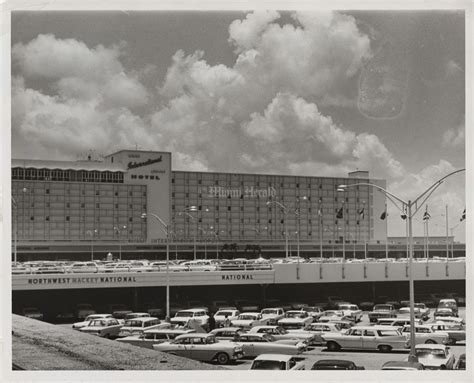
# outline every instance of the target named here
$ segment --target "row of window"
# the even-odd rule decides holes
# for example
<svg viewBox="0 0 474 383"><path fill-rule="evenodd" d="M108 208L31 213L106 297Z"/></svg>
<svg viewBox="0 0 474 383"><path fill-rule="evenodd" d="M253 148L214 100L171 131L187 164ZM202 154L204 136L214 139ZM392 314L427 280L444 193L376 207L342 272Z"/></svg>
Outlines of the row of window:
<svg viewBox="0 0 474 383"><path fill-rule="evenodd" d="M63 170L57 169L53 170L49 169L40 169L16 167L12 169L12 180L29 180L52 181L83 182L119 183L123 183L123 172L117 171L118 172L104 171L70 170Z"/></svg>

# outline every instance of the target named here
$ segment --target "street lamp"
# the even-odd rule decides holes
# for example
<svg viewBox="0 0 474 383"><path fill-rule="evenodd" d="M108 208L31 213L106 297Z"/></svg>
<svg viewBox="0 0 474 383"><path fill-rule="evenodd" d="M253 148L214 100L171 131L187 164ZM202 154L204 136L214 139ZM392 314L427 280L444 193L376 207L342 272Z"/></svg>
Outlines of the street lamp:
<svg viewBox="0 0 474 383"><path fill-rule="evenodd" d="M169 260L170 238L170 230L169 225L164 222L157 214L151 213L142 213L141 218L146 219L148 215L155 219L161 224L164 231L166 235L166 320L169 321L170 317L170 291L169 268Z"/></svg>
<svg viewBox="0 0 474 383"><path fill-rule="evenodd" d="M119 259L120 261L122 257L120 256L122 255L121 242L122 232L127 230L127 226L125 225L121 226L123 227L119 227L115 226L114 229L115 233L117 233L119 237Z"/></svg>
<svg viewBox="0 0 474 383"><path fill-rule="evenodd" d="M86 233L91 236L91 261L94 261L94 248L93 246L94 242L94 238L97 233L98 235L98 230L96 229L92 229L94 230L88 230Z"/></svg>
<svg viewBox="0 0 474 383"><path fill-rule="evenodd" d="M437 181L412 201L412 200L406 201L398 197L381 187L377 185L369 183L359 183L347 185L339 185L340 190L356 186L367 186L374 187L380 191L405 215L408 222L409 248L409 288L410 310L410 353L408 359L411 362L417 362L418 360L415 350L415 335L414 296L413 265L413 243L412 220L414 216L437 188L442 184L445 179L460 172L465 171L465 169L461 169L450 173Z"/></svg>
<svg viewBox="0 0 474 383"><path fill-rule="evenodd" d="M280 202L275 200L270 200L266 202L267 207L268 206L272 205L270 204L275 204L281 208L283 212L284 216L284 222L285 244L285 257L288 258L289 256L288 236L287 223L287 218L288 214L292 211L292 206L286 206ZM308 200L307 199L306 195L302 197L297 197L297 201L299 205L300 199L300 198L304 200ZM294 210L295 215L297 215L297 209Z"/></svg>
<svg viewBox="0 0 474 383"><path fill-rule="evenodd" d="M193 205L194 206L190 206L177 213L179 215L186 215L192 219L194 223L195 221L196 223L196 217L189 213L190 212L194 212L198 211L198 208L197 207ZM195 230L193 230L194 238L193 236L194 250L194 260L198 259L197 258L196 247L196 235L197 229Z"/></svg>

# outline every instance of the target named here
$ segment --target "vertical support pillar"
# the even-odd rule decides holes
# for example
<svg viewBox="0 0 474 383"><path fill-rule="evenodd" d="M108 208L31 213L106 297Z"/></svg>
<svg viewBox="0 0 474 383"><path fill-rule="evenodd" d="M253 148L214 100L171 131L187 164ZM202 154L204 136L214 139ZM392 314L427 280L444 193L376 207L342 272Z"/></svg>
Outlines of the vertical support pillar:
<svg viewBox="0 0 474 383"><path fill-rule="evenodd" d="M267 286L269 285L263 284L261 286L261 297L262 307L266 307L266 294Z"/></svg>
<svg viewBox="0 0 474 383"><path fill-rule="evenodd" d="M135 312L138 312L138 288L136 287L134 288L133 289L133 308Z"/></svg>
<svg viewBox="0 0 474 383"><path fill-rule="evenodd" d="M372 298L375 303L376 297L376 293L375 282L372 282L371 286L372 290Z"/></svg>

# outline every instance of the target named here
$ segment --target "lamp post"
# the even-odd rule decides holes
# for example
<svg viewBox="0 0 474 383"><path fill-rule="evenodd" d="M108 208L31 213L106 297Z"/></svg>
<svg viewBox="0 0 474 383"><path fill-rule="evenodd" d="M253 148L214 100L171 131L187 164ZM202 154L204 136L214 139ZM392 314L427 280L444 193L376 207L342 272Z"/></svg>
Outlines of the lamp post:
<svg viewBox="0 0 474 383"><path fill-rule="evenodd" d="M414 216L437 188L443 183L445 179L460 172L465 171L465 169L461 169L450 173L437 181L412 201L412 200L406 201L398 197L381 187L377 185L369 183L359 183L347 185L340 185L339 188L344 189L356 186L367 186L374 187L380 191L405 215L408 222L409 248L409 288L410 310L410 323L412 324L410 327L410 353L408 359L411 362L417 362L418 360L415 350L415 333L414 300L414 291L413 268L413 234L412 221Z"/></svg>
<svg viewBox="0 0 474 383"><path fill-rule="evenodd" d="M169 260L170 238L170 230L169 225L164 222L157 214L151 213L142 213L141 217L144 219L149 215L155 219L161 224L164 231L166 235L166 320L168 321L170 317L170 291L169 268Z"/></svg>
<svg viewBox="0 0 474 383"><path fill-rule="evenodd" d="M123 259L122 258L122 247L121 242L122 232L127 230L127 226L125 225L121 226L123 227L119 227L115 226L114 229L114 231L118 234L119 238L119 260Z"/></svg>
<svg viewBox="0 0 474 383"><path fill-rule="evenodd" d="M183 214L189 217L194 221L192 222L196 222L196 217L189 213L190 212L194 212L198 211L198 208L197 207L193 205L194 206L190 206L181 211L176 214L180 215L184 215ZM193 244L194 252L193 250L194 256L194 260L198 259L197 258L196 239L197 229L196 227L196 230L193 230Z"/></svg>
<svg viewBox="0 0 474 383"><path fill-rule="evenodd" d="M94 248L93 246L94 242L94 238L97 233L98 235L98 230L96 229L92 229L94 230L88 230L86 233L91 236L91 261L94 261Z"/></svg>
<svg viewBox="0 0 474 383"><path fill-rule="evenodd" d="M217 230L213 230L216 229L212 226L210 226L211 233L215 236L216 242L216 259L219 259L219 233L224 233L224 231L223 230L219 231Z"/></svg>
<svg viewBox="0 0 474 383"><path fill-rule="evenodd" d="M283 212L284 216L284 222L285 244L285 257L288 258L289 256L288 236L287 223L287 218L288 214L292 211L292 206L286 206L280 202L275 200L270 200L266 202L267 206L272 205L270 204L275 204L281 208ZM305 196L301 197L297 197L297 201L299 205L300 199L306 200L308 198ZM297 215L297 209L294 210L295 215Z"/></svg>

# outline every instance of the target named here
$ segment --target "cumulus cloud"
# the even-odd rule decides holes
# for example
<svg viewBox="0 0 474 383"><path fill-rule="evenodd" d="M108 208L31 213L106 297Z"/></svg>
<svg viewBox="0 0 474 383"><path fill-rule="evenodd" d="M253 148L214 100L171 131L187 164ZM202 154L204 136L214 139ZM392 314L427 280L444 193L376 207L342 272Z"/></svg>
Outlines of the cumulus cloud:
<svg viewBox="0 0 474 383"><path fill-rule="evenodd" d="M448 129L443 135L442 142L443 146L450 148L456 148L463 147L465 144L465 128L464 124L462 124L457 127Z"/></svg>

